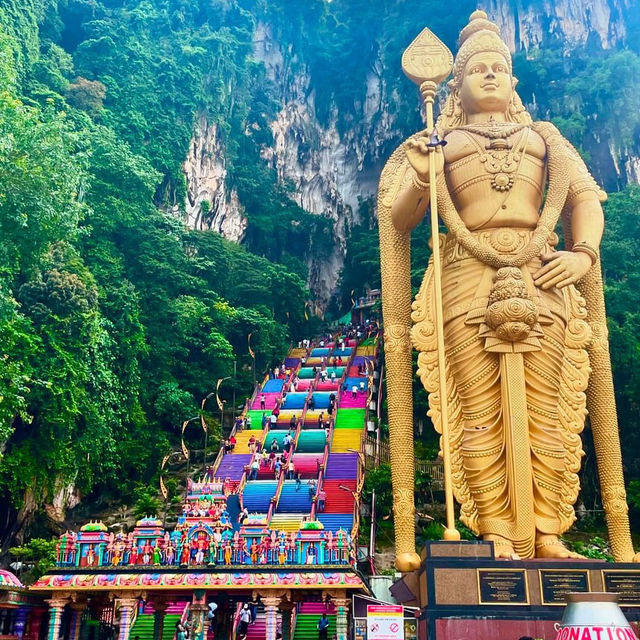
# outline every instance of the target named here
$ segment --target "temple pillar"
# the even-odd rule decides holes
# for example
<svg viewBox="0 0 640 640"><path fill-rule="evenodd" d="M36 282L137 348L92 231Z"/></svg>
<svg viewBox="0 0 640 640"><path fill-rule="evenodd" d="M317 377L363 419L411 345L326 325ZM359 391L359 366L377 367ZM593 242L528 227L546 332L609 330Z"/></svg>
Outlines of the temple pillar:
<svg viewBox="0 0 640 640"><path fill-rule="evenodd" d="M276 596L262 596L262 602L265 608L266 624L266 640L276 640L277 626L277 613L281 598Z"/></svg>
<svg viewBox="0 0 640 640"><path fill-rule="evenodd" d="M46 612L46 609L39 607L34 607L30 612L28 619L27 630L26 637L30 640L39 640L44 616Z"/></svg>
<svg viewBox="0 0 640 640"><path fill-rule="evenodd" d="M208 621L206 613L208 609L206 601L206 592L203 590L195 590L193 594L192 603L190 607L191 619L193 624L192 628L192 632L190 636L194 640L206 640L208 628Z"/></svg>
<svg viewBox="0 0 640 640"><path fill-rule="evenodd" d="M13 634L17 636L20 640L24 637L25 633L26 623L29 610L23 606L18 609L15 616L13 630Z"/></svg>
<svg viewBox="0 0 640 640"><path fill-rule="evenodd" d="M87 602L72 602L70 606L72 611L69 640L79 640L83 613L87 606Z"/></svg>
<svg viewBox="0 0 640 640"><path fill-rule="evenodd" d="M341 597L332 599L336 607L336 634L337 640L347 640L348 634L348 614L350 602L350 598Z"/></svg>
<svg viewBox="0 0 640 640"><path fill-rule="evenodd" d="M48 640L58 640L63 611L69 599L65 598L53 598L45 601L49 606L49 617Z"/></svg>
<svg viewBox="0 0 640 640"><path fill-rule="evenodd" d="M162 640L164 627L164 619L168 605L167 601L161 599L153 601L154 617L153 640Z"/></svg>
<svg viewBox="0 0 640 640"><path fill-rule="evenodd" d="M119 631L118 640L129 640L130 633L134 614L139 602L138 598L128 597L118 597L116 603L119 609Z"/></svg>

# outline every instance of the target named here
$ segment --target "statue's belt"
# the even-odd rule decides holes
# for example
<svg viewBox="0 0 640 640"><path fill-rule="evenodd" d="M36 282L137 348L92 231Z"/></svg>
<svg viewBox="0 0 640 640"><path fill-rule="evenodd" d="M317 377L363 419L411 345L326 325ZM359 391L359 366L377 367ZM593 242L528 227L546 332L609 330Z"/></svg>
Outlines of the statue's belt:
<svg viewBox="0 0 640 640"><path fill-rule="evenodd" d="M502 227L494 229L483 229L470 232L481 245L485 245L492 248L502 255L517 255L526 248L534 233L534 229ZM453 234L449 233L445 235L441 234L440 238L442 250L442 263L444 267L456 262L467 259L477 259L472 255L461 245ZM553 232L544 250L549 251L553 250L558 242L558 235Z"/></svg>

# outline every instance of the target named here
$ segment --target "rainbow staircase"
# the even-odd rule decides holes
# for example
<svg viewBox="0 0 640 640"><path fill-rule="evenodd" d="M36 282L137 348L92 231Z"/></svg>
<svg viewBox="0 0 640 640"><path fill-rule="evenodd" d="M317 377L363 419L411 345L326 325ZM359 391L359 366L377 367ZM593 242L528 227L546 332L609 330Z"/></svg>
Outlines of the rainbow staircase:
<svg viewBox="0 0 640 640"><path fill-rule="evenodd" d="M154 634L154 609L152 603L147 603L144 607L143 611L139 613L130 631L130 637L134 638L138 637L141 640L153 640ZM180 619L188 603L179 601L169 603L164 616L163 631L161 640L173 640L175 636L175 629L177 621Z"/></svg>
<svg viewBox="0 0 640 640"><path fill-rule="evenodd" d="M238 495L239 507L261 516L272 531L297 532L304 520L319 520L327 531L353 533L357 491L361 488L362 472L359 468L359 454L368 414L369 386L369 360L375 360L376 344L362 348L356 345L355 340L344 340L344 348L339 349L337 340L324 347L316 347L310 350L292 349L285 360L285 367L279 378L265 379L251 402L249 428L235 432L236 446L232 452L220 456L214 476L228 480L227 486ZM325 606L321 603L305 603L300 610L294 639L317 638L317 621ZM271 465L264 466L262 453L250 454L249 439L253 436L270 456L274 441L277 445L275 452L282 460L282 470L277 476ZM300 474L301 482L286 477L286 464L284 460L284 438L289 432L293 438L291 453L296 476ZM256 623L249 627L249 636L255 640L264 639L264 628ZM260 461L257 479L251 479L248 471L254 456ZM321 513L316 504L317 493L321 489L325 495L324 508ZM276 423L271 425L270 417L275 406L280 409ZM265 402L265 410L260 407L262 395ZM306 358L306 366L301 367L301 358ZM329 405L333 403L333 413L329 413Z"/></svg>
<svg viewBox="0 0 640 640"><path fill-rule="evenodd" d="M335 609L321 602L303 602L298 605L298 611L296 617L296 625L293 637L293 640L318 640L318 635L317 624L323 613L327 613L329 624L327 637L332 639L336 631L336 622Z"/></svg>

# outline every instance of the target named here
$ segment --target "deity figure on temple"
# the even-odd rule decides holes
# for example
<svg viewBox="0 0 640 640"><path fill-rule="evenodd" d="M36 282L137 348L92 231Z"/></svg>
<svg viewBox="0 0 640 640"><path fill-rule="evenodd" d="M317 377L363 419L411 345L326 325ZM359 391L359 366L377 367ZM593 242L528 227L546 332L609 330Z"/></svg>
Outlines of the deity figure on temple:
<svg viewBox="0 0 640 640"><path fill-rule="evenodd" d="M159 544L158 540L156 540L153 547L153 552L152 556L153 558L153 564L156 565L160 565L162 562L162 553Z"/></svg>
<svg viewBox="0 0 640 640"><path fill-rule="evenodd" d="M88 550L87 549L86 560L86 565L90 567L91 567L95 564L96 560L96 556L94 550L94 545L90 544Z"/></svg>
<svg viewBox="0 0 640 640"><path fill-rule="evenodd" d="M494 543L497 558L574 558L559 538L573 523L582 448L580 436L587 413L587 388L603 496L616 560L632 560L607 340L599 256L604 220L601 204L606 198L576 151L550 122L533 122L516 92L510 53L496 25L477 10L461 33L447 98L434 130L417 132L393 153L382 174L378 199L395 515L400 570L416 568L412 474L407 474L406 443L412 438L411 343L419 351L418 374L429 395L430 418L442 434L441 374L445 379L451 487L460 506L460 519L477 534ZM409 235L423 218L432 199L448 231L439 240L440 259L437 270L432 257L410 313ZM428 77L406 71L422 64L427 74L434 61L410 46L403 59L404 71L426 91ZM338 535L338 556L346 562L346 541ZM555 231L562 217L564 247Z"/></svg>

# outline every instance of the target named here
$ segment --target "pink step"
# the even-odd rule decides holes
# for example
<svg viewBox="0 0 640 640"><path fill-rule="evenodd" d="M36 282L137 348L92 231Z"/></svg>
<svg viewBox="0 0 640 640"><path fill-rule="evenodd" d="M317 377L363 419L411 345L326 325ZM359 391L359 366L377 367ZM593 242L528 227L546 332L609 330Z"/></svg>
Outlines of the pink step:
<svg viewBox="0 0 640 640"><path fill-rule="evenodd" d="M366 408L367 392L358 392L356 398L353 398L351 391L346 391L342 394L339 405L339 408L356 408L361 409Z"/></svg>
<svg viewBox="0 0 640 640"><path fill-rule="evenodd" d="M272 409L276 406L276 402L280 397L281 393L265 393L265 407L268 411ZM263 394L258 393L251 407L252 410L261 410L261 395Z"/></svg>
<svg viewBox="0 0 640 640"><path fill-rule="evenodd" d="M332 603L326 604L322 602L314 601L301 602L300 606L299 613L304 614L321 614L326 612L328 615L335 614L335 607Z"/></svg>

